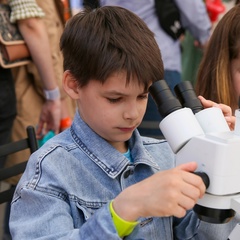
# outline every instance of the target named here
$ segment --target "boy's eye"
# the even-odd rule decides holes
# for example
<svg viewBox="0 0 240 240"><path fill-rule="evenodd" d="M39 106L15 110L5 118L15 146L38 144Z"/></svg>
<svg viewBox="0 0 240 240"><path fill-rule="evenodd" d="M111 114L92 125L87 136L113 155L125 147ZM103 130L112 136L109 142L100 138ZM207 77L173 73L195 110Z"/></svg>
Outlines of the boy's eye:
<svg viewBox="0 0 240 240"><path fill-rule="evenodd" d="M139 96L140 99L144 99L148 98L148 94L144 94Z"/></svg>
<svg viewBox="0 0 240 240"><path fill-rule="evenodd" d="M122 99L120 98L107 98L110 103L115 103L120 101Z"/></svg>

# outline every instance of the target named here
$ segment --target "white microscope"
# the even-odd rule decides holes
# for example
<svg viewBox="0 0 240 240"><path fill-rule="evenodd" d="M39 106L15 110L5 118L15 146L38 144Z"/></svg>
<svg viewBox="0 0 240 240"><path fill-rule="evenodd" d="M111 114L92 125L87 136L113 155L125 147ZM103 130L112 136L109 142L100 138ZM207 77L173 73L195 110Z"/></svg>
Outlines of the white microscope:
<svg viewBox="0 0 240 240"><path fill-rule="evenodd" d="M236 121L235 130L231 132L221 110L215 107L204 109L196 95L190 82L184 81L177 85L174 89L177 97L173 95L168 86L164 80L160 80L152 84L149 90L158 107L159 112L163 118L159 126L163 134L176 156L176 165L188 162L194 161L198 163L198 168L196 174L200 175L205 183L207 188L206 192L203 198L195 205L194 210L201 220L212 223L225 223L229 221L234 217L236 212L240 213L240 110L235 111ZM237 224L229 236L228 240L240 240L240 224Z"/></svg>

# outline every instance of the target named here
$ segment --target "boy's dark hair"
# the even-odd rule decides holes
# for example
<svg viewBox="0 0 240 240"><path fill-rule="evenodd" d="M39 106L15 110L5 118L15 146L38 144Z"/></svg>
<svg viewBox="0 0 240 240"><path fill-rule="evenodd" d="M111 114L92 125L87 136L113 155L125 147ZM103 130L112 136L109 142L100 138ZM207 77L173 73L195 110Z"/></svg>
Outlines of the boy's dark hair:
<svg viewBox="0 0 240 240"><path fill-rule="evenodd" d="M149 29L145 23L136 15L128 10L120 7L106 6L91 10L87 9L73 16L67 23L60 41L60 46L64 59L64 70L70 70L71 74L77 79L79 86L84 87L89 81L93 79L103 82L112 74L116 72L123 71L127 71L127 84L132 77L137 77L138 81L147 88L150 83L157 80L163 79L163 65L159 48L154 38L154 34Z"/></svg>

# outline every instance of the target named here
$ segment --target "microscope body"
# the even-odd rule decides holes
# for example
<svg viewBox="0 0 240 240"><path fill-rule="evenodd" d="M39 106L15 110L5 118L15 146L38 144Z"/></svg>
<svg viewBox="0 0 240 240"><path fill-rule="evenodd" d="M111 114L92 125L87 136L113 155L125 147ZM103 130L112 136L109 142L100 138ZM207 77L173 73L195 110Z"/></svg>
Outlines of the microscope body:
<svg viewBox="0 0 240 240"><path fill-rule="evenodd" d="M203 206L215 209L233 209L232 200L238 198L240 193L240 137L235 135L233 132L226 132L214 133L215 132L196 136L190 139L176 154L176 165L193 161L198 162L198 167L197 172L203 172L207 174L210 180L210 184L203 199L200 199L198 203ZM240 205L238 209L240 210Z"/></svg>
<svg viewBox="0 0 240 240"><path fill-rule="evenodd" d="M204 172L208 175L211 183L207 190L208 193L216 195L222 195L235 194L240 192L240 137L235 135L230 132L226 132L222 133L211 133L203 135L196 136L190 139L188 143L176 153L176 162L177 164L189 162L194 161L198 163L198 167L197 171Z"/></svg>
<svg viewBox="0 0 240 240"><path fill-rule="evenodd" d="M240 192L240 135L237 135L234 131L230 131L221 110L218 108L203 109L200 113L193 114L192 110L188 108L182 108L170 114L164 118L160 124L160 128L176 156L176 165L194 161L198 164L197 172L202 172L206 173L210 181L209 187L207 189L206 194L211 195L212 201L204 203L205 196L200 201L204 206L216 209L231 209L231 198L237 196Z"/></svg>
<svg viewBox="0 0 240 240"><path fill-rule="evenodd" d="M188 84L186 87L180 86L176 91L180 104L170 95L170 91L165 83L161 80L150 86L150 92L158 107L160 114L164 117L159 126L162 132L176 156L176 165L194 161L199 165L196 172L204 173L208 177L209 185L204 196L198 202L193 209L201 220L213 223L224 223L230 221L236 212L240 213L240 111L236 112L236 122L235 131L230 131L221 109L215 107L203 109L192 88ZM240 224L238 224L230 235L228 239L239 239L240 231Z"/></svg>

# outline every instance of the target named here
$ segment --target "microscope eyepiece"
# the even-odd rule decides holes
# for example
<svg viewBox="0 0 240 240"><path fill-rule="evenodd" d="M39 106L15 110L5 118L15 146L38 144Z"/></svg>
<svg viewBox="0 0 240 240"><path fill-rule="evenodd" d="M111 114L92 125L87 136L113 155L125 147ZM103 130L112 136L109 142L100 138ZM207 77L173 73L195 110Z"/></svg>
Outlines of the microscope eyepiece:
<svg viewBox="0 0 240 240"><path fill-rule="evenodd" d="M149 91L153 98L155 102L162 117L165 117L171 113L177 110L182 108L182 106L178 99L173 95L167 84L164 80L160 80L155 82L150 86Z"/></svg>
<svg viewBox="0 0 240 240"><path fill-rule="evenodd" d="M183 107L187 107L191 109L192 109L193 113L195 114L203 109L203 107L200 101L197 97L194 90L192 85L190 81L183 81L181 82L175 86L174 90L176 94L177 97L181 103Z"/></svg>

